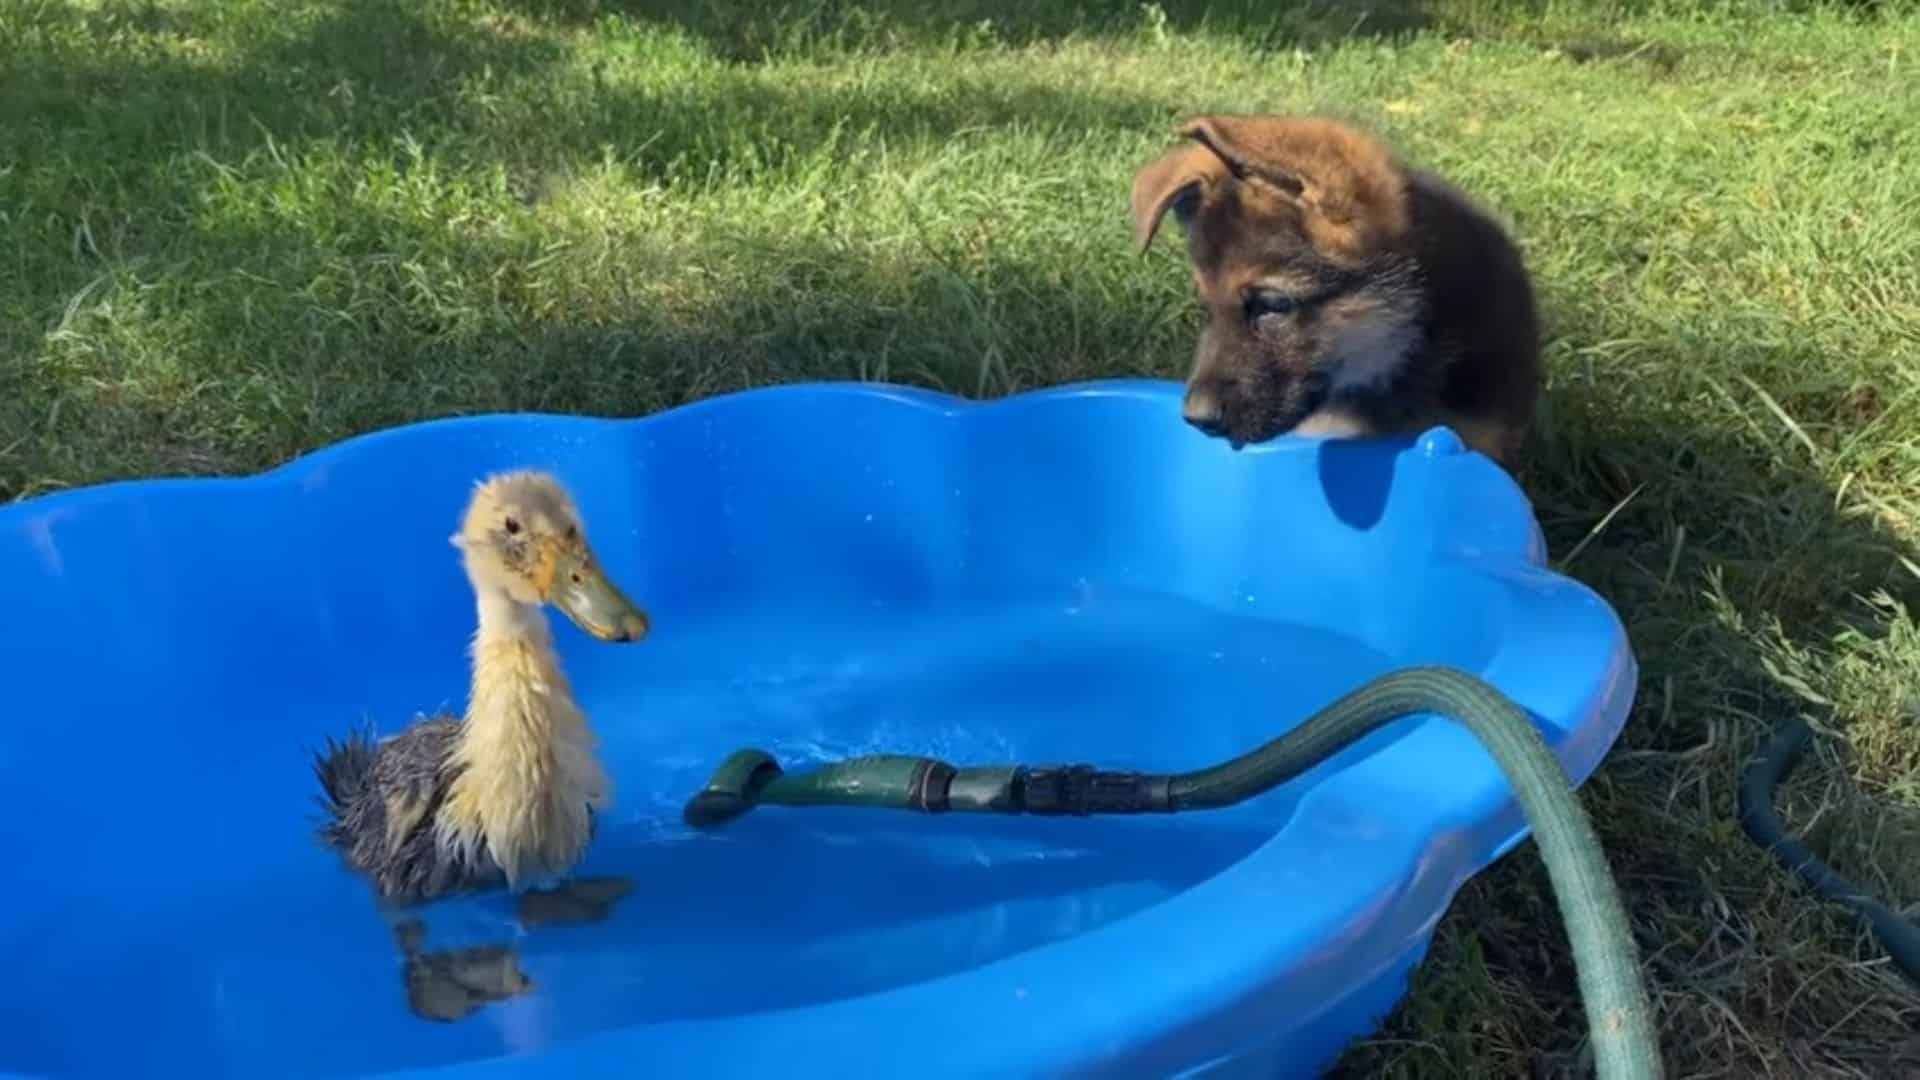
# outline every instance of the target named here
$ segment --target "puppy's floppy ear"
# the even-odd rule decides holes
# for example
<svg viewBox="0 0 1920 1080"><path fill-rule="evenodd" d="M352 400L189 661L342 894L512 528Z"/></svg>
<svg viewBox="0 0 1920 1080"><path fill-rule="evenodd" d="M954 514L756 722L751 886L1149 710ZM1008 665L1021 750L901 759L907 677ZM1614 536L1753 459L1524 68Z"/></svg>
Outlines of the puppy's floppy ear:
<svg viewBox="0 0 1920 1080"><path fill-rule="evenodd" d="M1253 179L1295 202L1305 202L1308 179L1261 154L1263 128L1288 123L1284 118L1201 115L1187 119L1175 127L1174 134L1186 142L1140 170L1134 179L1132 202L1137 246L1142 253L1148 248L1169 208L1184 224L1209 190L1230 178L1242 182Z"/></svg>
<svg viewBox="0 0 1920 1080"><path fill-rule="evenodd" d="M1322 250L1352 255L1404 230L1406 219L1403 179L1388 150L1376 140L1334 121L1313 117L1216 115L1196 117L1181 125L1180 133L1219 157L1236 179L1264 189L1301 209L1305 231Z"/></svg>
<svg viewBox="0 0 1920 1080"><path fill-rule="evenodd" d="M1177 147L1140 169L1134 178L1131 199L1136 244L1141 254L1148 250L1166 213L1171 208L1183 223L1189 219L1208 189L1228 176L1226 162L1202 145L1189 143Z"/></svg>
<svg viewBox="0 0 1920 1080"><path fill-rule="evenodd" d="M1280 118L1223 116L1199 116L1186 121L1179 129L1179 134L1205 147L1220 158L1239 180L1256 178L1276 188L1280 193L1297 200L1303 200L1310 180L1273 154L1274 147L1261 145L1273 141L1272 133L1261 129L1282 127L1287 122Z"/></svg>

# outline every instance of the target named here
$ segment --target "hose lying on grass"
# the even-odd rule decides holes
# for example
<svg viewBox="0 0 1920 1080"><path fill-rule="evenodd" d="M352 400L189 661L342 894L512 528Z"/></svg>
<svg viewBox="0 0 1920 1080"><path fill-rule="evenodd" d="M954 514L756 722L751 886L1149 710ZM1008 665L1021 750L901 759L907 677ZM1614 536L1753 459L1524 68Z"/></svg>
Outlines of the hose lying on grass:
<svg viewBox="0 0 1920 1080"><path fill-rule="evenodd" d="M1788 835L1773 806L1773 792L1791 773L1810 740L1812 732L1805 722L1796 718L1787 723L1748 766L1739 789L1740 823L1751 840L1768 850L1819 895L1852 908L1865 921L1898 970L1920 989L1920 929L1829 867L1800 842Z"/></svg>
<svg viewBox="0 0 1920 1080"><path fill-rule="evenodd" d="M1088 766L959 768L934 759L903 755L871 755L834 763L806 773L787 773L764 751L745 749L730 755L683 812L689 826L714 828L762 804L797 806L842 805L922 811L1070 815L1170 812L1228 807L1274 788L1394 720L1421 713L1441 714L1467 726L1492 755L1511 783L1548 871L1574 954L1600 1080L1652 1080L1663 1075L1649 1004L1625 911L1590 823L1562 768L1525 711L1488 684L1467 673L1446 667L1419 667L1388 674L1339 699L1284 736L1215 767L1174 775L1098 771Z"/></svg>

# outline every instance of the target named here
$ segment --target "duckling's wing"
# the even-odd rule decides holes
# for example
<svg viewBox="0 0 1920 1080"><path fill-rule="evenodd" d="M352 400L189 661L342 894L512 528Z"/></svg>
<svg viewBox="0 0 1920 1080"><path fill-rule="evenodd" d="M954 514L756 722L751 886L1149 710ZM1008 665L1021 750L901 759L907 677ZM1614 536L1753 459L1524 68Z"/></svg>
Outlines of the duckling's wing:
<svg viewBox="0 0 1920 1080"><path fill-rule="evenodd" d="M435 810L439 801L433 786L421 782L416 778L409 778L407 782L383 792L385 807L385 836L388 851L398 851L404 842Z"/></svg>
<svg viewBox="0 0 1920 1080"><path fill-rule="evenodd" d="M449 756L458 730L457 721L449 717L438 717L420 722L381 746L372 788L380 796L383 832L388 853L399 853L422 827L429 825L447 793L442 768Z"/></svg>

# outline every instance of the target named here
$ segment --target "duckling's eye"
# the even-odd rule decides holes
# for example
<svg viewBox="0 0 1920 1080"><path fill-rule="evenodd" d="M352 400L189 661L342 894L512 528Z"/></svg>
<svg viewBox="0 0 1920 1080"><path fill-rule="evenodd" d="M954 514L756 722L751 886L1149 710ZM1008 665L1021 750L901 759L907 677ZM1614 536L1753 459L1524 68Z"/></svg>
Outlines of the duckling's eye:
<svg viewBox="0 0 1920 1080"><path fill-rule="evenodd" d="M571 581L575 584L581 584L583 581L581 574L577 571L570 572Z"/></svg>
<svg viewBox="0 0 1920 1080"><path fill-rule="evenodd" d="M509 517L504 520L504 529L510 536L520 532L521 526L519 522L515 518Z"/></svg>
<svg viewBox="0 0 1920 1080"><path fill-rule="evenodd" d="M578 538L578 526L570 523L565 530L565 539L572 542Z"/></svg>

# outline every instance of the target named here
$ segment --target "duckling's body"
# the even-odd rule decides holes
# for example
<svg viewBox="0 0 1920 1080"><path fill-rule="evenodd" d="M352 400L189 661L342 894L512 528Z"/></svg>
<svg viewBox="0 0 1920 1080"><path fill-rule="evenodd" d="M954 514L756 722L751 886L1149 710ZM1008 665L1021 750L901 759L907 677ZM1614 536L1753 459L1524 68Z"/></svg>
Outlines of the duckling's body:
<svg viewBox="0 0 1920 1080"><path fill-rule="evenodd" d="M383 902L400 906L437 899L460 892L493 889L506 881L502 868L490 858L471 858L456 850L442 851L431 821L440 813L457 773L452 754L461 736L461 719L444 715L425 718L386 742L378 742L368 734L356 732L342 742L331 741L315 763L329 817L319 829L321 841L341 852L353 869L369 877Z"/></svg>
<svg viewBox="0 0 1920 1080"><path fill-rule="evenodd" d="M589 633L606 641L637 641L648 632L646 617L605 577L586 542L571 500L550 476L520 471L496 477L479 486L455 542L476 593L478 625L471 647L472 675L466 715L425 717L394 738L376 741L368 732L333 741L313 760L327 815L318 836L372 883L384 905L403 906L505 885L514 889L569 873L593 838L595 816L611 803L611 783L596 758L597 744L560 667L541 606L552 602Z"/></svg>

